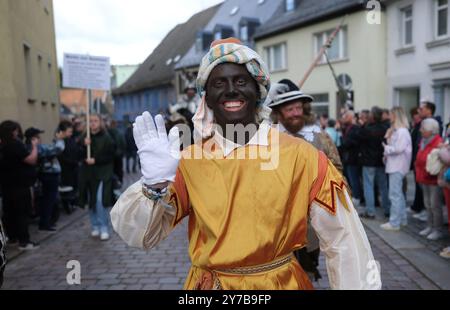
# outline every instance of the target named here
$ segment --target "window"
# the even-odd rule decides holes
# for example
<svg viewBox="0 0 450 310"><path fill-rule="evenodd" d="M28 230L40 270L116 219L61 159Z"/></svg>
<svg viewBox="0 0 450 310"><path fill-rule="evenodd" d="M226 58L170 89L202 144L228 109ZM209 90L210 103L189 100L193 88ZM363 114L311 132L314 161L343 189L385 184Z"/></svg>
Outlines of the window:
<svg viewBox="0 0 450 310"><path fill-rule="evenodd" d="M247 17L242 17L239 23L239 36L241 40L242 41L251 46L256 29L260 26L260 22L259 19L255 18Z"/></svg>
<svg viewBox="0 0 450 310"><path fill-rule="evenodd" d="M218 40L227 38L235 36L234 35L234 31L232 27L228 25L217 24L214 28L213 32L214 34L214 40Z"/></svg>
<svg viewBox="0 0 450 310"><path fill-rule="evenodd" d="M197 53L206 51L209 49L214 37L212 33L210 32L203 31L199 31L198 33L197 31L196 44L196 51L199 52Z"/></svg>
<svg viewBox="0 0 450 310"><path fill-rule="evenodd" d="M47 94L48 98L52 98L49 100L51 100L55 101L54 97L53 84L54 84L52 72L52 65L49 61L48 63L47 68Z"/></svg>
<svg viewBox="0 0 450 310"><path fill-rule="evenodd" d="M448 25L449 24L448 19L448 9L449 7L448 0L435 0L435 36L436 38L440 38L448 36L449 32Z"/></svg>
<svg viewBox="0 0 450 310"><path fill-rule="evenodd" d="M296 6L296 0L285 0L285 11L288 12L295 10Z"/></svg>
<svg viewBox="0 0 450 310"><path fill-rule="evenodd" d="M46 79L44 78L42 64L42 56L40 55L38 55L38 67L39 85L39 99L41 100L42 104L46 104L47 103L45 99L44 99L46 91L45 86L45 81Z"/></svg>
<svg viewBox="0 0 450 310"><path fill-rule="evenodd" d="M268 65L270 72L276 71L283 70L287 69L287 63L286 58L287 60L286 51L286 43L283 43L279 44L267 47L264 48L264 53L267 65Z"/></svg>
<svg viewBox="0 0 450 310"><path fill-rule="evenodd" d="M230 12L230 16L234 16L239 10L239 8L240 7L237 6L233 7L233 8Z"/></svg>
<svg viewBox="0 0 450 310"><path fill-rule="evenodd" d="M248 26L244 25L246 26L241 26L240 29L240 36L241 40L245 42L246 41L248 41Z"/></svg>
<svg viewBox="0 0 450 310"><path fill-rule="evenodd" d="M402 45L405 46L412 45L413 41L412 35L413 27L413 21L412 16L413 10L412 6L409 6L402 9L401 10L401 19L402 23L401 27L402 35Z"/></svg>
<svg viewBox="0 0 450 310"><path fill-rule="evenodd" d="M347 28L343 27L336 36L333 41L331 47L327 49L327 54L330 61L337 60L345 59L348 57L347 52ZM318 55L323 45L325 45L328 39L332 34L334 30L330 30L325 32L319 33L314 35L315 45L314 43L315 49L315 55ZM321 60L322 64L326 62L326 58L324 54Z"/></svg>
<svg viewBox="0 0 450 310"><path fill-rule="evenodd" d="M25 68L26 88L28 100L32 102L33 101L35 100L34 96L33 87L33 83L31 65L30 47L26 45L23 46L24 50L24 64Z"/></svg>
<svg viewBox="0 0 450 310"><path fill-rule="evenodd" d="M317 115L328 114L329 116L329 97L328 93L323 93L319 94L312 94L313 98L315 99L313 103L312 104L312 111Z"/></svg>

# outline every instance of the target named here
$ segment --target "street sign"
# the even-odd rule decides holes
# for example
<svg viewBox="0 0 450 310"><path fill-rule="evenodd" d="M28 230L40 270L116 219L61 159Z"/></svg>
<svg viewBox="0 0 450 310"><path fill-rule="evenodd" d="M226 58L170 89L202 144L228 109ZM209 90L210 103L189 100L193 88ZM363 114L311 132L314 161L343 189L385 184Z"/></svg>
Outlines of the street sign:
<svg viewBox="0 0 450 310"><path fill-rule="evenodd" d="M343 73L345 74L341 74L338 76L338 80L341 87L348 91L352 89L352 81L351 77L347 74Z"/></svg>
<svg viewBox="0 0 450 310"><path fill-rule="evenodd" d="M93 56L78 54L71 54L65 53L64 56L63 79L63 87L95 90L103 90L110 91L110 61L108 57Z"/></svg>

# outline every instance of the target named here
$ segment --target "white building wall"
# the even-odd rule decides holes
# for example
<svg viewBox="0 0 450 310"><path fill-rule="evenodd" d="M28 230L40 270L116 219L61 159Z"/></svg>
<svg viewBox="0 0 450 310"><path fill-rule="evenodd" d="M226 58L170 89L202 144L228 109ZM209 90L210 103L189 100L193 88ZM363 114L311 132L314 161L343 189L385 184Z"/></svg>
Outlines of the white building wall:
<svg viewBox="0 0 450 310"><path fill-rule="evenodd" d="M427 98L437 104L437 112L443 119L445 123L449 121L450 111L450 37L437 40L435 36L435 0L402 0L388 2L387 11L388 56L387 62L388 66L388 102L391 102L391 106L401 105L408 109L419 104L419 102L413 102L413 96L407 95L402 95L402 89L415 88L419 91L418 98ZM402 29L401 9L409 5L413 6L413 43L409 49L402 49L401 37ZM435 88L446 79L449 79L444 84L445 88ZM444 93L441 100L440 91ZM450 25L450 15L448 24Z"/></svg>

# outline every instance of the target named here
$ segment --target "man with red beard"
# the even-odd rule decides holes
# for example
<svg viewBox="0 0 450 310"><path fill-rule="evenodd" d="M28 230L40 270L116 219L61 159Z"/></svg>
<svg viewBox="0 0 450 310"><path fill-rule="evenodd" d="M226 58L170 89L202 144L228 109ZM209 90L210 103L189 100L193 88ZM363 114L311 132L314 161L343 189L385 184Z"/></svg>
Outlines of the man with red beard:
<svg viewBox="0 0 450 310"><path fill-rule="evenodd" d="M283 79L279 83L274 85L278 90L270 91L277 94L273 97L265 102L272 110L272 117L278 124L278 130L303 139L315 146L319 150L323 152L338 170L342 173L343 168L339 154L337 149L333 142L327 133L320 128L316 123L316 115L311 112L311 104L314 100L312 96L302 93L296 85L291 80Z"/></svg>

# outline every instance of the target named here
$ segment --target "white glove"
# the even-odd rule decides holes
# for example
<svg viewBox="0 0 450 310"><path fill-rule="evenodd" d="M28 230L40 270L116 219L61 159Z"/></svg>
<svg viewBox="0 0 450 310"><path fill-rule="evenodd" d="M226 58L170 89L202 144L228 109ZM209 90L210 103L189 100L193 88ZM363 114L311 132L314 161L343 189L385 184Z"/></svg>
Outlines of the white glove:
<svg viewBox="0 0 450 310"><path fill-rule="evenodd" d="M176 126L171 129L168 136L166 131L164 119L161 115L157 115L154 121L149 112L144 112L142 116L138 116L133 126L133 134L138 151L141 165L141 170L143 177L143 182L147 185L152 185L169 181L174 182L176 171L180 157L180 148L179 131Z"/></svg>
<svg viewBox="0 0 450 310"><path fill-rule="evenodd" d="M271 86L265 101L264 104L266 106L272 102L274 101L277 96L286 92L289 91L289 86L285 84L279 83L273 83L275 84L271 84Z"/></svg>

